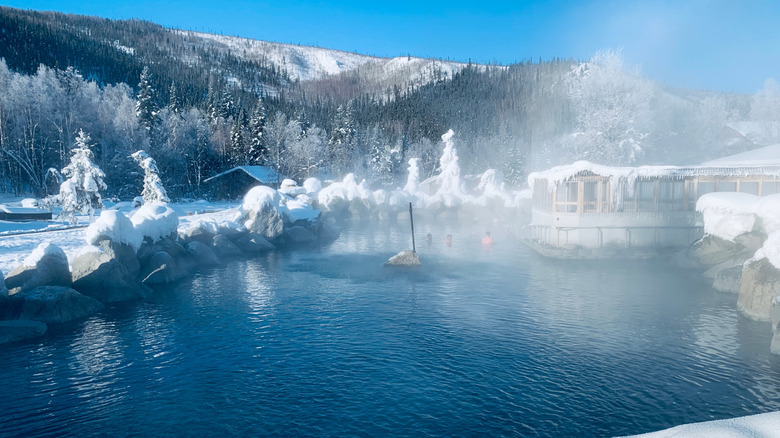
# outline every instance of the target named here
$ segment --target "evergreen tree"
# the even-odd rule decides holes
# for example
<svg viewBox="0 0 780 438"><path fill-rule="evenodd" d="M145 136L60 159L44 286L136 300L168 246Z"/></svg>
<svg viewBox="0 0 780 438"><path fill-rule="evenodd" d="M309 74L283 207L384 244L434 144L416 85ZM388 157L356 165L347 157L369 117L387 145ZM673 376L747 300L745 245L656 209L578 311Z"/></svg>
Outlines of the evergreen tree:
<svg viewBox="0 0 780 438"><path fill-rule="evenodd" d="M233 166L246 165L248 162L244 140L244 136L243 132L244 128L244 115L243 111L240 111L233 124L231 131L231 138L230 161Z"/></svg>
<svg viewBox="0 0 780 438"><path fill-rule="evenodd" d="M261 99L258 100L249 123L250 137L250 147L248 155L249 164L257 164L264 165L268 160L268 151L265 142L264 134L266 123L266 109Z"/></svg>
<svg viewBox="0 0 780 438"><path fill-rule="evenodd" d="M165 203L170 202L159 175L159 170L155 160L148 155L144 150L140 150L132 154L133 158L144 171L143 189L142 196L146 204L155 203Z"/></svg>
<svg viewBox="0 0 780 438"><path fill-rule="evenodd" d="M181 110L181 105L178 94L176 86L174 82L172 82L169 91L169 108L171 112L178 114Z"/></svg>
<svg viewBox="0 0 780 438"><path fill-rule="evenodd" d="M145 66L141 73L138 88L136 110L136 114L140 120L141 124L146 127L147 131L151 134L155 127L157 114L158 110L154 101L154 91L151 84L151 79L148 67Z"/></svg>
<svg viewBox="0 0 780 438"><path fill-rule="evenodd" d="M337 109L334 125L328 144L328 146L332 170L335 174L340 175L347 173L354 160L354 148L355 126L352 113L352 101L345 107L340 105Z"/></svg>
<svg viewBox="0 0 780 438"><path fill-rule="evenodd" d="M103 181L105 175L101 169L92 161L91 140L89 135L80 130L73 148L70 163L62 170L62 174L69 178L60 185L60 191L58 196L62 209L61 217L75 224L75 213L88 214L92 219L95 208L102 208L102 199L99 190L105 190L106 186Z"/></svg>

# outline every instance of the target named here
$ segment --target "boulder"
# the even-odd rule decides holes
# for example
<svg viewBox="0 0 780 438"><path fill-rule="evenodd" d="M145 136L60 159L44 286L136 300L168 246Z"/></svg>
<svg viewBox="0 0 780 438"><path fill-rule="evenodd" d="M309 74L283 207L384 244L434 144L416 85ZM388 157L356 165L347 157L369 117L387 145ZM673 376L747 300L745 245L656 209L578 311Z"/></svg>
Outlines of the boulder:
<svg viewBox="0 0 780 438"><path fill-rule="evenodd" d="M85 295L89 296L103 303L109 303L138 300L146 298L151 294L151 290L138 280L135 273L130 272L124 264L104 251L93 251L80 254L75 258L72 265L73 273L73 288Z"/></svg>
<svg viewBox="0 0 780 438"><path fill-rule="evenodd" d="M8 289L10 295L41 286L63 286L70 287L72 283L67 257L59 247L45 243L36 248L24 263L8 274L5 280L5 285Z"/></svg>
<svg viewBox="0 0 780 438"><path fill-rule="evenodd" d="M261 235L256 233L248 233L236 241L235 244L241 251L248 253L257 253L271 251L276 247L272 244Z"/></svg>
<svg viewBox="0 0 780 438"><path fill-rule="evenodd" d="M212 245L215 234L201 226L193 226L179 232L179 237L183 242L188 243L195 241L197 241L209 246Z"/></svg>
<svg viewBox="0 0 780 438"><path fill-rule="evenodd" d="M777 332L780 331L780 296L776 296L772 301L772 304L770 310L770 318L773 332Z"/></svg>
<svg viewBox="0 0 780 438"><path fill-rule="evenodd" d="M411 250L407 250L399 253L389 259L385 264L385 266L401 266L408 267L421 266L421 262L417 253Z"/></svg>
<svg viewBox="0 0 780 438"><path fill-rule="evenodd" d="M204 267L221 265L221 262L211 247L197 240L189 242L186 246L186 250L198 265Z"/></svg>
<svg viewBox="0 0 780 438"><path fill-rule="evenodd" d="M12 300L21 300L21 312L18 319L39 321L48 324L59 324L79 319L93 314L103 309L103 305L95 299L84 295L71 288L59 286L44 286L21 292L13 296Z"/></svg>
<svg viewBox="0 0 780 438"><path fill-rule="evenodd" d="M754 233L747 233L735 238L734 243L712 235L706 235L692 244L688 251L688 256L702 266L707 267L711 267L726 262L731 263L732 266L751 257L762 245L763 241L759 235Z"/></svg>
<svg viewBox="0 0 780 438"><path fill-rule="evenodd" d="M212 247L216 255L220 258L224 258L235 257L241 255L242 251L229 239L221 234L218 234L214 236Z"/></svg>
<svg viewBox="0 0 780 438"><path fill-rule="evenodd" d="M6 287L2 271L0 269L0 297L8 296L9 295L7 287Z"/></svg>
<svg viewBox="0 0 780 438"><path fill-rule="evenodd" d="M320 221L317 226L316 231L318 241L323 244L332 242L338 239L340 234L338 230L334 227L322 221Z"/></svg>
<svg viewBox="0 0 780 438"><path fill-rule="evenodd" d="M0 344L12 342L20 341L41 336L46 332L48 326L44 323L39 321L21 320L10 320L8 321L0 321Z"/></svg>
<svg viewBox="0 0 780 438"><path fill-rule="evenodd" d="M171 255L164 251L159 251L151 257L149 261L142 269L142 273L143 283L147 285L161 284L170 283L186 277L187 273L179 267L176 261Z"/></svg>
<svg viewBox="0 0 780 438"><path fill-rule="evenodd" d="M739 293L740 289L743 266L740 263L739 265L730 267L719 271L715 277L713 284L714 289L722 292Z"/></svg>
<svg viewBox="0 0 780 438"><path fill-rule="evenodd" d="M250 210L247 214L245 220L252 224L248 230L252 233L259 234L267 240L272 240L282 235L284 228L284 222L282 217L278 211L270 204L265 204L258 210Z"/></svg>
<svg viewBox="0 0 780 438"><path fill-rule="evenodd" d="M109 239L105 239L98 242L96 246L100 248L111 258L115 259L126 267L131 274L136 274L140 268L140 264L137 255L137 251L132 246L121 243L116 243Z"/></svg>
<svg viewBox="0 0 780 438"><path fill-rule="evenodd" d="M752 319L762 321L769 321L772 302L774 297L780 294L780 271L771 264L766 258L756 260L752 260L746 263L743 268L737 304L737 308L746 316Z"/></svg>
<svg viewBox="0 0 780 438"><path fill-rule="evenodd" d="M775 332L772 338L772 339L770 347L770 352L773 354L780 355L780 332Z"/></svg>
<svg viewBox="0 0 780 438"><path fill-rule="evenodd" d="M293 244L304 244L311 243L317 240L317 236L313 232L308 229L301 226L294 226L287 228L284 232L284 236L286 241Z"/></svg>

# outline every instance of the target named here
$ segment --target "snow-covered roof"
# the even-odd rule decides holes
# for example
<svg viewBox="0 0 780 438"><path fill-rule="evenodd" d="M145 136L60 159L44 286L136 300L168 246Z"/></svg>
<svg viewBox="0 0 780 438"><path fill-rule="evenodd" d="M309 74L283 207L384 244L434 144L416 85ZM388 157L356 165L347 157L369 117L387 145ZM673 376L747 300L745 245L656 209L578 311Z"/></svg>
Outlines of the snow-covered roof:
<svg viewBox="0 0 780 438"><path fill-rule="evenodd" d="M233 172L238 171L242 171L262 184L267 184L276 183L284 179L273 168L266 166L238 166L211 177L204 180L205 183Z"/></svg>
<svg viewBox="0 0 780 438"><path fill-rule="evenodd" d="M538 172L533 172L528 175L528 183L531 188L537 180L545 180L554 184L560 183L580 174L589 174L612 179L624 179L631 183L638 178L657 178L664 177L674 179L698 176L731 176L764 175L776 177L780 177L780 145L776 145L750 152L757 152L752 158L739 159L738 157L747 153L734 155L717 160L710 161L700 165L684 166L650 166L628 167L615 167L600 165L586 161L580 161L567 165L557 166L550 169ZM777 154L776 160L769 158L765 160L759 159L765 154L768 158L773 152ZM777 147L776 151L768 149ZM767 148L762 154L758 152Z"/></svg>
<svg viewBox="0 0 780 438"><path fill-rule="evenodd" d="M766 166L771 165L776 166L780 166L780 144L768 146L745 152L705 162L701 166Z"/></svg>

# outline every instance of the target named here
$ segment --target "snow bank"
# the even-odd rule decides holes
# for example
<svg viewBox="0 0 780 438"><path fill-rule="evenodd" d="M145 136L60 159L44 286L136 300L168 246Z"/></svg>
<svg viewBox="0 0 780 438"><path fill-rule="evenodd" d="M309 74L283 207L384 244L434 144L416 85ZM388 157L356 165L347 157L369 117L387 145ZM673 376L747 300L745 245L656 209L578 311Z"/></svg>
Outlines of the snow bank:
<svg viewBox="0 0 780 438"><path fill-rule="evenodd" d="M637 435L633 437L640 438L696 438L700 437L717 438L760 437L780 437L780 412L767 413L730 419L688 424L646 434Z"/></svg>
<svg viewBox="0 0 780 438"><path fill-rule="evenodd" d="M306 188L298 186L296 181L291 179L284 179L282 182L278 191L283 194L294 197L295 196L307 193Z"/></svg>
<svg viewBox="0 0 780 438"><path fill-rule="evenodd" d="M44 242L37 246L24 260L22 264L27 267L35 267L44 256L53 256L66 265L68 264L67 257L63 250L59 247L49 242Z"/></svg>
<svg viewBox="0 0 780 438"><path fill-rule="evenodd" d="M704 232L732 242L737 236L752 231L755 221L754 206L759 199L757 196L745 193L729 192L707 193L699 198L696 205L696 210L702 213L704 221Z"/></svg>
<svg viewBox="0 0 780 438"><path fill-rule="evenodd" d="M121 243L126 244L137 250L141 245L144 237L134 226L133 222L122 213L116 210L103 210L99 218L86 229L85 237L86 241L89 245L94 245L104 238L107 238L116 243Z"/></svg>
<svg viewBox="0 0 780 438"><path fill-rule="evenodd" d="M146 204L139 208L132 217L131 220L136 231L145 238L148 238L154 242L177 232L179 221L178 217L174 211L166 204L155 203L151 204Z"/></svg>

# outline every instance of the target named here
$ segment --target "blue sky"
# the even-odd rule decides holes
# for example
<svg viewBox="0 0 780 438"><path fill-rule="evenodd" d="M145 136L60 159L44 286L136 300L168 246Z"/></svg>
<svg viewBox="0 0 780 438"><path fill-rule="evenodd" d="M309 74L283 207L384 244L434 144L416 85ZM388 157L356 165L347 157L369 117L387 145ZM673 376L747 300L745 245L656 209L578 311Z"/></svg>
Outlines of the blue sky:
<svg viewBox="0 0 780 438"><path fill-rule="evenodd" d="M780 2L746 0L630 1L601 0L581 1L425 1L321 1L179 0L166 2L147 0L21 0L2 2L7 6L39 10L52 10L120 19L140 18L168 26L273 41L311 45L381 56L411 55L464 61L509 63L518 61L559 58L587 59L600 49L621 49L626 66L638 68L644 75L671 86L746 93L753 93L762 87L767 78L780 78Z"/></svg>

